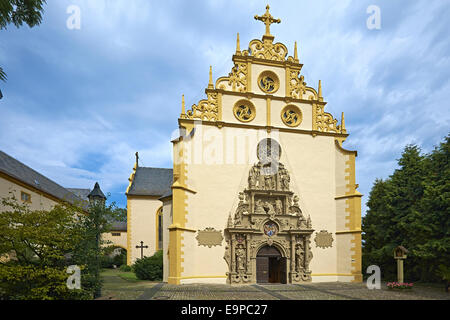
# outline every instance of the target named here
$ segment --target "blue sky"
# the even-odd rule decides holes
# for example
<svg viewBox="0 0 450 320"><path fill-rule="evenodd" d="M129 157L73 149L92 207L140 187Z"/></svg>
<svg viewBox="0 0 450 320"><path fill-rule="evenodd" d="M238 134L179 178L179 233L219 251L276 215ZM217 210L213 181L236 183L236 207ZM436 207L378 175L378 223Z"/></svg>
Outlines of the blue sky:
<svg viewBox="0 0 450 320"><path fill-rule="evenodd" d="M18 29L11 25L0 33L0 64L8 74L8 81L0 84L4 97L0 102L0 149L66 187L92 187L96 181L123 208L126 204L125 192L134 162L134 152L139 151L143 166L171 167L171 134L176 128L180 108L181 94L185 94L187 107L203 98L210 64L215 79L230 72L238 31L243 50L251 39L261 38L265 27L252 16L264 14L267 1L209 0L196 1L102 0L49 0L40 26L31 29L26 26ZM347 131L351 134L343 146L358 150L357 167L357 181L363 194L363 211L374 179L388 177L393 171L405 145L415 142L427 153L448 134L450 125L450 42L448 34L450 27L450 1L303 1L270 1L271 13L283 21L270 29L276 41L285 43L291 51L296 40L298 44L300 62L304 64L302 71L308 86L316 87L321 78L327 111L340 118L340 112L345 111ZM70 5L77 5L81 11L81 29L72 31L65 26L70 14L65 12ZM378 5L381 15L381 29L368 30L366 23L369 15L366 11L369 5Z"/></svg>

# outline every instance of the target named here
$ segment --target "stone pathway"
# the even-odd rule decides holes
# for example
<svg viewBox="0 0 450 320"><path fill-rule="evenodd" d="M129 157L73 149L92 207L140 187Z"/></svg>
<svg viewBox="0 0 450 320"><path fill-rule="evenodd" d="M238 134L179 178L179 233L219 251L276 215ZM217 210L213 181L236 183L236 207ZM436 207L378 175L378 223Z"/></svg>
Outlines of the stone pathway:
<svg viewBox="0 0 450 320"><path fill-rule="evenodd" d="M444 292L443 288L422 286L418 285L413 290L395 291L384 288L379 290L369 290L364 283L333 283L310 283L298 285L282 284L234 286L213 284L198 284L172 285L164 283L160 283L150 288L144 290L143 294L137 299L141 300L437 300L450 300L450 295Z"/></svg>

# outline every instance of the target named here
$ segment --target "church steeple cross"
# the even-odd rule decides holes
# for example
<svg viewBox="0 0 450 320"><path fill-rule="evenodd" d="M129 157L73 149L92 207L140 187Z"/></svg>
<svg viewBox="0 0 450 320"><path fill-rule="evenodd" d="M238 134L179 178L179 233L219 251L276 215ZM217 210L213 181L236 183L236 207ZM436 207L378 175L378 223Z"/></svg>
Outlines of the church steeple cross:
<svg viewBox="0 0 450 320"><path fill-rule="evenodd" d="M261 21L265 24L266 28L266 31L265 36L271 36L270 31L270 25L273 23L280 23L281 21L281 19L276 19L271 15L269 11L270 7L271 6L267 5L265 14L261 16L255 15L255 20L257 20Z"/></svg>

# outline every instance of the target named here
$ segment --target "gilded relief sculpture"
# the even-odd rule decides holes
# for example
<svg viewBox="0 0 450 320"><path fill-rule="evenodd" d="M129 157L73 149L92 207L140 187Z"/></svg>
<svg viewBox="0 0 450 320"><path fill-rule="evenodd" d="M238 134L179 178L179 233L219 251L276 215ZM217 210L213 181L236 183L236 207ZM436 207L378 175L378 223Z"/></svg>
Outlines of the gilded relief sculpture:
<svg viewBox="0 0 450 320"><path fill-rule="evenodd" d="M299 204L300 197L290 190L290 175L288 170L279 160L281 152L281 147L279 152L268 151L261 152L258 157L260 161L251 167L248 174L247 185L238 195L239 202L234 214L234 222L230 214L225 234L227 244L224 257L229 269L227 273L227 283L256 283L256 258L260 249L266 246L274 246L281 254L283 259L286 259L286 283L298 283L311 280L311 272L308 267L312 257L310 245L310 238L313 231L310 217L304 217ZM273 165L272 161L277 162L274 166L277 170L268 170L269 166ZM272 139L271 144L279 147L278 143Z"/></svg>

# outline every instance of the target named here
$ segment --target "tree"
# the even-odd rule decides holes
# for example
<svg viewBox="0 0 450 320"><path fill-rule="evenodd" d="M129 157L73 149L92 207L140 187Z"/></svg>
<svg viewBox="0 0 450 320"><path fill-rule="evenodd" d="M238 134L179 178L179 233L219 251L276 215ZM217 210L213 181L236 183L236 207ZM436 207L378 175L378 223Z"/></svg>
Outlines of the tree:
<svg viewBox="0 0 450 320"><path fill-rule="evenodd" d="M449 210L450 198L449 135L446 140L430 154L421 155L420 150L417 146L410 145L405 148L398 162L399 168L386 180L376 180L370 193L368 203L368 210L363 220L363 268L373 264L380 266L384 278L393 281L396 277L396 268L393 256L393 249L400 244L409 249L408 258L405 263L405 277L411 281L438 281L438 264L447 264L450 259L450 231Z"/></svg>
<svg viewBox="0 0 450 320"><path fill-rule="evenodd" d="M4 256L0 261L0 299L85 299L90 296L88 290L69 290L65 284L68 277L66 270L68 263L67 257L73 252L83 236L83 231L78 222L82 215L81 210L73 206L57 205L51 211L30 210L28 206L19 204L15 198L6 198L1 201L2 206L6 208L0 215L0 256Z"/></svg>
<svg viewBox="0 0 450 320"><path fill-rule="evenodd" d="M40 24L42 20L43 6L46 2L46 0L1 0L0 11L0 29L6 29L8 24L13 23L17 28L23 25L25 22L30 28ZM6 74L0 66L0 80L6 81Z"/></svg>
<svg viewBox="0 0 450 320"><path fill-rule="evenodd" d="M0 299L91 299L100 296L102 282L100 277L102 245L101 234L109 230L110 225L108 221L112 221L118 213L113 204L106 206L101 202L70 204L64 203L57 205L50 210L32 210L26 205L19 205L15 197L2 199L1 204L6 208L0 215ZM69 290L65 284L69 275L66 271L69 265L78 265L81 270L81 289Z"/></svg>

